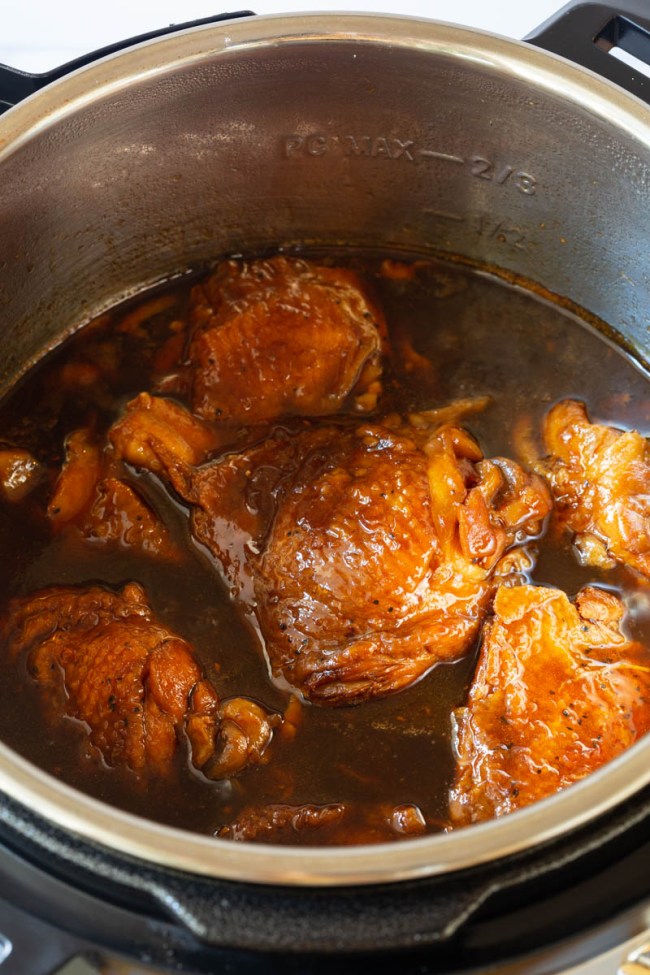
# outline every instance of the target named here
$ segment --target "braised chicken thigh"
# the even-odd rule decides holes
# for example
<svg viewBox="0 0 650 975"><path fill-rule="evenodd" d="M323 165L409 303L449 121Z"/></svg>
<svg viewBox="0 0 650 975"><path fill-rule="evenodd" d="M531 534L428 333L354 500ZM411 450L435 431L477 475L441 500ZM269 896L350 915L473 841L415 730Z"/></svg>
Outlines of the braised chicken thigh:
<svg viewBox="0 0 650 975"><path fill-rule="evenodd" d="M194 536L215 555L234 598L255 610L273 673L315 703L346 704L384 695L409 685L437 663L461 657L475 639L492 589L492 577L502 556L516 542L538 533L551 501L543 480L505 459L483 460L478 444L460 428L447 425L431 431L415 416L411 425L394 416L382 424L281 428L257 446L194 469L175 453L173 438L151 438L147 441L154 471L164 467L176 491L193 505L192 520ZM124 428L119 422L110 434L117 451L124 451ZM137 426L138 406L134 403L126 414L130 432Z"/></svg>
<svg viewBox="0 0 650 975"><path fill-rule="evenodd" d="M286 415L323 415L337 412L351 395L357 409L365 413L375 407L380 389L380 349L385 326L378 311L364 293L359 279L351 270L326 267L293 258L277 257L263 261L222 263L216 273L194 289L191 316L193 331L189 352L191 372L191 399L194 412L204 419L252 424Z"/></svg>
<svg viewBox="0 0 650 975"><path fill-rule="evenodd" d="M608 567L616 561L628 565L650 577L650 445L642 435L635 431L623 431L601 424L591 423L584 404L573 400L566 400L557 404L545 418L544 439L551 456L539 466L549 479L557 502L559 518L575 535L575 545L584 564Z"/></svg>
<svg viewBox="0 0 650 975"><path fill-rule="evenodd" d="M176 731L184 720L191 691L202 677L189 645L155 622L140 585L130 584L119 594L96 587L85 590L58 586L10 604L3 635L13 655L27 653L29 670L50 696L50 707L89 724L91 740L109 765L125 765L137 771L149 764L161 767L169 763L176 747Z"/></svg>
<svg viewBox="0 0 650 975"><path fill-rule="evenodd" d="M65 715L87 724L90 740L108 766L125 766L136 772L148 769L160 773L169 769L182 730L187 730L194 764L210 777L235 774L248 763L259 761L272 736L272 721L253 701L231 701L220 704L214 687L205 679L188 643L157 622L140 585L130 582L119 594L102 588L55 587L11 602L2 627L2 636L12 655L26 654L29 671L45 693L52 722Z"/></svg>
<svg viewBox="0 0 650 975"><path fill-rule="evenodd" d="M457 771L450 804L453 825L461 825L499 816L550 795L585 777L635 742L650 729L650 670L643 661L643 648L627 639L621 629L624 611L622 602L610 592L588 586L579 593L574 606L562 591L540 587L520 586L498 589L494 603L494 617L485 627L479 662L466 706L456 712Z"/></svg>

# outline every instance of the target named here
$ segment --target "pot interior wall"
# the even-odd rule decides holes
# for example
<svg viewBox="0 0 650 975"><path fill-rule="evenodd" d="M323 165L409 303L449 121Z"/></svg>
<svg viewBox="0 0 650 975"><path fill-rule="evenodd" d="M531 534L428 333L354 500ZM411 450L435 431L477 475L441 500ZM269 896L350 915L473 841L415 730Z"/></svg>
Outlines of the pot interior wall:
<svg viewBox="0 0 650 975"><path fill-rule="evenodd" d="M611 324L642 359L650 358L650 270L648 261L650 162L650 128L633 105L611 88L612 116L607 116L607 88L579 71L523 46L451 27L390 18L267 18L201 29L138 48L76 73L0 119L0 384L11 382L44 347L124 297L171 276L204 267L224 253L253 253L283 246L348 247L406 253L448 253L534 280ZM67 829L149 860L231 879L314 884L376 881L375 850L346 850L346 860L302 852L233 850L178 835L152 824L139 825L30 773L18 759L2 754L13 796ZM598 814L646 782L648 740L603 771L553 799L541 813L531 807L519 816L460 833L385 852L382 878L403 879L478 862L541 842ZM637 128L622 125L614 110L620 100L622 118L637 118ZM589 102L591 85L601 94Z"/></svg>
<svg viewBox="0 0 650 975"><path fill-rule="evenodd" d="M284 245L337 245L410 252L447 252L499 267L537 281L610 323L645 357L650 351L650 275L647 258L649 167L647 149L599 115L484 58L468 56L448 40L467 33L431 24L408 27L381 19L377 35L322 39L304 34L278 43L223 43L224 27L192 32L179 55L171 40L122 56L124 75L115 84L115 60L89 69L37 96L44 104L70 92L78 97L43 121L15 148L6 148L0 164L0 300L3 320L1 347L5 382L46 344L124 296L173 274L206 265L223 253L257 251ZM113 79L101 88L102 70ZM169 50L171 66L159 67Z"/></svg>

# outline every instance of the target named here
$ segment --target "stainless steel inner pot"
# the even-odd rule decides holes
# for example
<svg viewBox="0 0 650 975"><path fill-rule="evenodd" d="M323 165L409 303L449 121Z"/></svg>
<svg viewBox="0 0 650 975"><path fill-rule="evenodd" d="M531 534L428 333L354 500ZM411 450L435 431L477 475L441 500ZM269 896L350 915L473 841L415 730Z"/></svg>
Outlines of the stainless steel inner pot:
<svg viewBox="0 0 650 975"><path fill-rule="evenodd" d="M650 357L650 110L630 95L571 63L503 38L431 21L367 15L304 15L253 18L195 29L128 49L51 85L0 118L0 279L2 384L10 384L46 348L99 312L149 285L209 263L221 255L314 244L413 253L447 253L531 279L609 323L642 363ZM509 817L453 833L393 845L309 850L232 843L161 826L110 808L60 783L0 745L0 789L53 822L85 838L151 862L216 877L267 883L322 885L366 884L440 874L484 862L539 844L599 816L650 782L650 737L577 786Z"/></svg>

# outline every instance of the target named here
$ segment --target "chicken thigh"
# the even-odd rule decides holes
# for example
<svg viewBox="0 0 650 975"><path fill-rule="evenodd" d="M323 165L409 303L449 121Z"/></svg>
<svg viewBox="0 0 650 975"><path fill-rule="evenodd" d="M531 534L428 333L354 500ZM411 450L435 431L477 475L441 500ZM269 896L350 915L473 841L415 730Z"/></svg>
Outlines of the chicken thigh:
<svg viewBox="0 0 650 975"><path fill-rule="evenodd" d="M505 459L484 460L477 444L463 429L447 425L435 431L393 417L381 424L282 427L246 451L225 455L196 469L175 456L172 445L159 440L149 442L156 470L164 469L177 492L192 505L193 534L215 557L233 597L255 614L274 676L317 704L348 704L392 692L411 684L437 663L460 658L476 639L503 553L538 532L551 503L543 480ZM111 436L119 446L122 434L118 423Z"/></svg>
<svg viewBox="0 0 650 975"><path fill-rule="evenodd" d="M553 407L545 420L544 439L551 456L539 465L550 481L557 502L559 518L575 535L575 543L583 564L609 567L616 561L632 567L650 577L650 447L647 440L637 431L622 431L600 424L590 423L584 403L566 399Z"/></svg>
<svg viewBox="0 0 650 975"><path fill-rule="evenodd" d="M622 602L608 591L586 586L578 595L574 606L561 590L526 585L498 589L494 603L494 619L486 624L479 663L466 706L455 713L457 768L450 806L452 823L462 825L503 815L550 795L578 781L629 747L650 728L650 674L640 646L629 641L620 630L624 609Z"/></svg>
<svg viewBox="0 0 650 975"><path fill-rule="evenodd" d="M350 270L320 266L303 260L279 257L254 262L226 261L208 280L193 289L191 311L192 336L189 348L192 409L202 419L251 425L286 415L323 415L338 412L351 395L356 409L365 412L374 408L380 389L382 334L385 328L379 312L364 293L359 278Z"/></svg>
<svg viewBox="0 0 650 975"><path fill-rule="evenodd" d="M138 773L146 769L161 773L170 768L180 734L186 732L191 744L193 763L211 778L222 778L260 760L271 739L274 720L252 701L237 698L221 703L212 684L205 679L189 644L157 622L140 585L129 582L120 593L101 588L55 587L11 601L0 636L12 654L26 654L29 671L42 689L51 721L58 723L62 714L85 723L90 741L108 766L124 766Z"/></svg>

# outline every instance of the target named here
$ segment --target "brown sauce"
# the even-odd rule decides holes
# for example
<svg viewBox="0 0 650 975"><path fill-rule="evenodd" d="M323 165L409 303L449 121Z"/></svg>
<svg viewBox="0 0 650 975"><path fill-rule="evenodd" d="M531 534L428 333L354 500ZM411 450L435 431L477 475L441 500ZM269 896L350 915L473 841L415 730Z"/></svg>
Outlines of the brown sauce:
<svg viewBox="0 0 650 975"><path fill-rule="evenodd" d="M444 828L453 766L450 713L465 701L475 663L475 651L456 664L440 665L411 688L381 700L335 709L305 705L296 738L274 745L273 759L228 782L209 782L190 768L186 754L179 753L175 780L139 779L129 772L107 768L87 753L85 730L67 718L56 728L45 722L39 691L20 660L17 665L0 649L0 738L22 755L68 783L115 806L177 827L212 834L247 806L271 803L350 803L363 821L365 810L377 805L417 804L431 829ZM647 377L622 352L566 310L489 275L431 261L411 280L389 280L378 275L378 261L354 259L349 262L361 273L384 310L395 345L406 341L434 366L428 375L404 371L397 360L390 368L380 412L431 408L460 397L491 396L489 408L462 421L477 438L486 456L517 456L516 421L525 413L535 436L550 405L565 396L584 400L594 418L647 433L650 422L650 388ZM141 582L159 619L191 643L207 675L213 678L221 696L244 694L272 709L284 710L289 696L271 681L255 635L229 599L209 557L190 540L187 509L173 501L154 476L132 474L187 555L181 567L137 554L53 537L44 513L51 485L43 485L19 504L0 503L0 612L11 597L56 584ZM149 385L155 351L174 318L182 317L190 282L175 287L173 304L132 332L120 331L120 322L138 304L130 303L79 332L32 371L0 405L2 440L23 446L53 471L61 464L63 440L69 431L91 421L97 431L106 430L129 399ZM631 634L650 647L650 611L637 575L621 567L604 573L580 566L568 546L541 539L532 581L562 588L571 596L588 581L619 590L629 605ZM63 362L99 363L105 378L69 395L60 386ZM295 835L296 842L327 842L326 830Z"/></svg>

